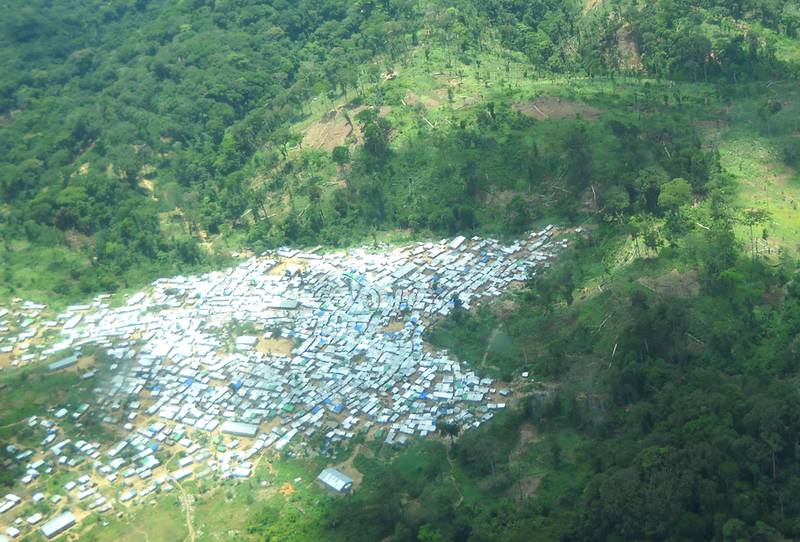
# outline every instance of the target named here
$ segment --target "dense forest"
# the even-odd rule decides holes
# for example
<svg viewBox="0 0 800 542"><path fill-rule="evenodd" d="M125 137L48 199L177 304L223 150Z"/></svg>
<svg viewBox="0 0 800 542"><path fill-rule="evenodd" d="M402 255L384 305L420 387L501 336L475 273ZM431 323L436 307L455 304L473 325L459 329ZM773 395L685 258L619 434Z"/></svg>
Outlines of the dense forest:
<svg viewBox="0 0 800 542"><path fill-rule="evenodd" d="M800 286L797 270L800 189L800 8L794 0L524 1L520 0L112 1L5 2L0 28L0 299L14 296L63 301L141 284L157 276L218 266L233 252L294 245L338 247L402 236L420 238L473 232L510 238L552 220L569 229L573 247L545 274L532 277L499 305L456 311L429 332L428 342L450 350L484 374L509 382L531 373L511 407L478 431L442 426L440 437L399 450L370 441L353 460L366 479L353 496L316 502L317 511L302 515L255 501L248 510L248 540L526 541L531 540L779 540L800 538L799 378ZM347 135L316 142L313 131L327 133L337 118Z"/></svg>
<svg viewBox="0 0 800 542"><path fill-rule="evenodd" d="M211 261L220 256L213 240L263 247L288 243L345 243L366 238L373 230L397 227L436 232L486 228L503 233L523 230L531 215L519 202L504 225L484 216L481 194L521 178L538 194L550 178L583 177L562 200L575 208L579 184L598 172L607 182L617 166L581 164L577 170L560 162L562 155L583 162L572 148L605 145L604 129L553 128L559 141L503 107L455 112L445 128L417 137L398 137L391 120L365 111L347 120L364 134L362 143L322 157L296 151L303 137L291 128L308 114L310 103L346 99L348 108L396 106L402 99L385 80L387 74L421 51L461 78L469 67L489 86L492 70L481 67L481 57L498 45L523 54L528 67L522 77L611 77L622 74L715 84L717 95L752 91L747 82L794 77L798 66L776 56L776 49L796 36L799 16L794 2L656 2L643 7L627 2L602 3L587 12L568 2L387 1L383 2L195 2L34 2L8 10L0 26L0 59L4 74L0 89L0 224L3 240L3 291L70 298L141 282L144 278ZM347 186L337 191L323 189L329 179L342 176ZM30 279L35 262L51 261L48 272ZM663 100L679 106L681 95L672 88ZM755 16L759 26L743 26L742 21ZM766 116L778 105L764 104ZM303 180L287 188L290 177Z"/></svg>
<svg viewBox="0 0 800 542"><path fill-rule="evenodd" d="M721 200L698 218L710 225L711 233L689 234L679 240L685 251L664 247L660 255L606 281L602 293L572 300L573 286L590 274L586 257L599 258L608 248L607 231L597 231L546 276L532 281L515 299L517 306L512 314L457 314L435 331L432 339L473 360L483 350L493 329L502 329L505 339L490 361L502 371L532 370L541 380L562 382L558 389L539 388L487 427L466 433L451 446L430 444L425 453L429 463L410 471L402 458L383 465L361 456L372 481L348 502L327 511L328 526L344 540L375 540L392 535L394 540L781 540L799 537L797 504L791 499L799 484L798 441L797 343L800 331L800 292L795 264L774 266L741 253L732 231L734 218L725 211L725 186L715 186L711 195ZM541 484L531 498L525 483ZM420 502L422 513L403 501ZM660 277L651 284L640 276Z"/></svg>

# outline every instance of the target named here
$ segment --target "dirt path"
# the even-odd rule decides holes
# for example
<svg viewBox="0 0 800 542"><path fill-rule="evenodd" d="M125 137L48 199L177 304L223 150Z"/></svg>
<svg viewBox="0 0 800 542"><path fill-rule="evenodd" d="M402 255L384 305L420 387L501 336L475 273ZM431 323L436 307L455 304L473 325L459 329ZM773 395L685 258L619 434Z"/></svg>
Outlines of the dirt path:
<svg viewBox="0 0 800 542"><path fill-rule="evenodd" d="M360 442L349 456L347 460L335 466L338 470L351 477L353 481L353 490L357 489L363 481L363 475L359 470L354 467L353 463L355 459L361 451L362 447Z"/></svg>
<svg viewBox="0 0 800 542"><path fill-rule="evenodd" d="M186 521L188 532L187 540L190 542L195 542L196 536L193 524L193 514L192 497L188 494L180 483L176 481L176 484L181 494L179 500L180 501L185 513Z"/></svg>
<svg viewBox="0 0 800 542"><path fill-rule="evenodd" d="M0 426L0 430L10 428L20 424L27 421L27 419L23 419L6 425Z"/></svg>
<svg viewBox="0 0 800 542"><path fill-rule="evenodd" d="M481 367L483 367L495 370L500 371L499 367L492 365L487 365L486 363L492 343L502 328L498 325L491 333L487 341L487 345L483 356L481 362Z"/></svg>
<svg viewBox="0 0 800 542"><path fill-rule="evenodd" d="M456 481L454 473L454 465L453 460L448 450L446 457L450 468L449 477L451 480L459 495L459 500L455 503L454 508L457 508L463 503L464 499L463 493L461 491L459 486Z"/></svg>
<svg viewBox="0 0 800 542"><path fill-rule="evenodd" d="M137 528L133 531L143 536L143 538L145 542L149 542L149 536L147 532L142 530L138 528Z"/></svg>

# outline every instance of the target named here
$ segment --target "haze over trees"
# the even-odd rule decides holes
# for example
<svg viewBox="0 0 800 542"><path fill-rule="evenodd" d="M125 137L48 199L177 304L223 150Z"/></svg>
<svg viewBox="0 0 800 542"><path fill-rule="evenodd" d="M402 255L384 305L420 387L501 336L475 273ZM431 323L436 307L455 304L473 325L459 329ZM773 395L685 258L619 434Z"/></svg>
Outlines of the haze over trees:
<svg viewBox="0 0 800 542"><path fill-rule="evenodd" d="M797 274L798 222L800 11L793 0L603 0L582 5L558 0L152 1L104 2L10 2L0 25L0 295L66 300L143 283L159 275L220 266L231 250L376 242L388 234L435 238L457 233L512 237L548 222L582 228L557 266L531 278L501 306L455 311L426 337L491 376L521 386L513 406L477 431L442 424L436 438L399 451L371 441L353 461L366 481L351 497L303 502L313 514L288 513L256 500L246 516L248 540L391 540L400 541L657 540L767 541L800 538L797 383L800 348L800 287ZM336 121L347 135L312 145L311 129L324 132Z"/></svg>
<svg viewBox="0 0 800 542"><path fill-rule="evenodd" d="M347 93L371 108L398 102L380 83L384 75L422 47L443 52L448 62L468 62L480 72L480 56L497 39L506 47L524 54L531 66L527 77L558 75L595 77L626 73L685 81L707 81L721 85L725 93L745 91L742 83L792 74L796 67L778 59L774 48L796 35L798 22L792 2L710 3L699 8L685 2L650 3L642 9L626 2L603 2L586 13L567 2L388 1L384 2L195 2L32 2L9 9L0 26L0 58L4 73L0 88L0 193L7 282L3 286L75 296L197 264L212 256L198 244L210 239L246 238L267 247L286 242L348 242L379 226L443 232L491 226L477 208L486 185L487 160L494 172L487 184L523 175L532 190L539 190L542 179L562 175L554 150L531 138L523 140L524 155L511 140L528 127L491 102L437 132L432 141L413 137L404 147L392 148L392 122L367 110L348 121L364 132L364 144L354 155L347 193L323 194L318 213L275 211L267 200L297 168L287 153L300 142L290 126L304 117L311 100L328 100ZM580 193L598 168L615 169L592 162L610 155L598 130L575 125L557 133L567 162L562 176L573 195ZM44 277L32 284L18 277L29 269L31 255L60 262ZM533 217L518 205L499 231L521 231ZM781 101L771 98L759 110L767 131ZM735 22L755 13L761 33L740 31ZM638 137L627 119L612 130L619 141ZM432 187L405 183L410 168L417 177L422 165ZM623 34L638 51L635 62L620 57ZM672 177L684 175L699 190L703 172L679 171L673 163ZM663 94L664 106L681 108L680 87ZM625 196L615 187L599 194L621 202ZM440 194L441 179L459 179ZM459 160L456 164L436 164L442 155ZM653 211L657 195L651 188L647 203ZM703 22L721 30L708 37ZM340 153L331 158L342 169L345 157ZM637 109L649 107L643 95ZM403 208L417 207L406 217Z"/></svg>

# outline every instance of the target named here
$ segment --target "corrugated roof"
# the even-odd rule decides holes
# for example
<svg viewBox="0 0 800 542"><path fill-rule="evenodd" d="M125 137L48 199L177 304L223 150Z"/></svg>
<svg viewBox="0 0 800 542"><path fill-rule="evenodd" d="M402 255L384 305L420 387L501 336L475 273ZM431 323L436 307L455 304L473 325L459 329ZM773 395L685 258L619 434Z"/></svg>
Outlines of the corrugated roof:
<svg viewBox="0 0 800 542"><path fill-rule="evenodd" d="M39 528L46 538L50 538L54 537L75 524L76 520L75 516L70 512L66 512L50 520Z"/></svg>
<svg viewBox="0 0 800 542"><path fill-rule="evenodd" d="M323 470L319 475L317 479L330 488L338 492L347 492L352 486L353 480L342 472L334 468L330 467Z"/></svg>

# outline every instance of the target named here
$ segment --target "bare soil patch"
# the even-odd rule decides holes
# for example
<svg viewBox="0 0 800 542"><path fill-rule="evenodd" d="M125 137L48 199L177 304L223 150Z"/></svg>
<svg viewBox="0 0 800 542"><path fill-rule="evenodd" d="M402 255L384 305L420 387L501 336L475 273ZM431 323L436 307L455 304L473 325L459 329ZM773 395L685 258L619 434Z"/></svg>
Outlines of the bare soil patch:
<svg viewBox="0 0 800 542"><path fill-rule="evenodd" d="M12 360L13 357L11 353L0 353L0 368L6 368L11 366Z"/></svg>
<svg viewBox="0 0 800 542"><path fill-rule="evenodd" d="M696 297L699 293L700 289L697 272L693 271L685 273L680 273L676 268L668 273L654 279L650 279L645 277L640 278L638 282L648 288L660 295L682 299Z"/></svg>
<svg viewBox="0 0 800 542"><path fill-rule="evenodd" d="M511 499L522 500L527 498L534 494L540 485L544 477L540 475L533 475L520 478L508 491L507 494Z"/></svg>
<svg viewBox="0 0 800 542"><path fill-rule="evenodd" d="M722 130L728 128L728 122L723 119L719 118L712 120L698 120L693 122L692 124L702 130Z"/></svg>
<svg viewBox="0 0 800 542"><path fill-rule="evenodd" d="M72 229L64 231L65 240L70 247L75 249L79 249L85 246L92 246L96 245L94 239L76 230Z"/></svg>
<svg viewBox="0 0 800 542"><path fill-rule="evenodd" d="M496 205L502 207L504 207L508 205L518 196L531 205L535 202L535 198L529 194L513 190L500 190L492 189L489 191L484 191L478 194L478 199L483 203L487 205Z"/></svg>
<svg viewBox="0 0 800 542"><path fill-rule="evenodd" d="M509 459L512 461L517 460L527 449L529 444L538 442L542 439L537 433L533 425L528 422L526 422L521 425L519 435L519 439L517 444L510 454Z"/></svg>
<svg viewBox="0 0 800 542"><path fill-rule="evenodd" d="M492 309L494 313L498 318L503 319L515 313L518 309L518 305L516 301L509 299L504 299L499 302L492 305Z"/></svg>
<svg viewBox="0 0 800 542"><path fill-rule="evenodd" d="M512 105L513 109L527 116L541 120L553 119L570 118L579 115L588 120L595 121L604 110L592 107L582 102L569 100L551 96L543 96L534 100L523 102L516 102Z"/></svg>
<svg viewBox="0 0 800 542"><path fill-rule="evenodd" d="M339 114L339 111L335 110L324 116L320 121L313 124L307 128L303 135L302 146L305 148L324 149L331 152L335 147L345 145L349 136L353 136L356 140L360 140L361 134L354 120L352 128L344 116Z"/></svg>
<svg viewBox="0 0 800 542"><path fill-rule="evenodd" d="M397 320L399 321L392 321L380 331L387 333L399 332L399 331L403 330L404 326L404 322Z"/></svg>
<svg viewBox="0 0 800 542"><path fill-rule="evenodd" d="M362 445L358 445L348 459L344 462L335 466L336 469L348 476L353 480L353 486L351 491L355 490L360 486L363 481L364 475L353 466L354 460L359 453Z"/></svg>
<svg viewBox="0 0 800 542"><path fill-rule="evenodd" d="M89 369L95 365L96 361L94 355L90 355L79 358L78 363L67 369L68 372L83 372Z"/></svg>
<svg viewBox="0 0 800 542"><path fill-rule="evenodd" d="M627 70L631 70L638 71L643 69L640 53L630 25L624 24L616 31L615 35L617 42L617 48L619 52L619 58L620 68Z"/></svg>
<svg viewBox="0 0 800 542"><path fill-rule="evenodd" d="M337 108L328 112L318 121L309 126L303 133L302 148L324 149L331 152L336 146L346 146L350 143L359 144L364 140L359 124L355 118L367 106L360 106L352 109L342 108ZM384 117L392 110L389 106L381 106L379 110L379 116ZM351 122L347 122L348 116Z"/></svg>
<svg viewBox="0 0 800 542"><path fill-rule="evenodd" d="M268 270L266 274L272 276L276 276L283 275L287 269L292 267L295 268L299 267L303 272L308 265L308 261L295 258L284 259Z"/></svg>
<svg viewBox="0 0 800 542"><path fill-rule="evenodd" d="M585 13L589 12L601 2L601 0L586 0L583 11Z"/></svg>
<svg viewBox="0 0 800 542"><path fill-rule="evenodd" d="M260 338L256 347L259 352L267 354L278 354L290 356L294 347L294 343L291 339L277 338L266 339Z"/></svg>
<svg viewBox="0 0 800 542"><path fill-rule="evenodd" d="M421 97L412 91L409 91L404 98L404 101L407 105L412 106L420 103L428 108L434 108L439 106L441 103L437 100L427 96L423 96Z"/></svg>
<svg viewBox="0 0 800 542"><path fill-rule="evenodd" d="M138 186L148 191L152 197L155 193L155 187L153 181L149 179L144 178L139 181Z"/></svg>

